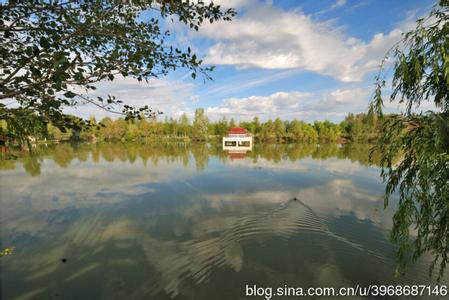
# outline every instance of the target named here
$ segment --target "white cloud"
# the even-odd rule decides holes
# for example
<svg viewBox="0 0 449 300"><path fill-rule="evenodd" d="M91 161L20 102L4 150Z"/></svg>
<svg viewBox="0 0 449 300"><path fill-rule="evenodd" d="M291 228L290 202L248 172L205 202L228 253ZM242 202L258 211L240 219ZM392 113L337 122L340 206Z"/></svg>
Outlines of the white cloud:
<svg viewBox="0 0 449 300"><path fill-rule="evenodd" d="M26 175L24 170L20 168L9 171L8 176L3 176L0 185L0 195L3 212L11 216L22 213L24 209L33 209L37 212L61 209L68 206L82 208L90 207L104 203L113 204L128 200L133 196L155 191L150 184L166 182L172 180L175 173L177 178L187 178L191 176L195 166L190 165L179 168L180 161L173 162L160 157L157 162L159 167L155 168L155 162L149 161L150 167L146 167L142 160L134 164L127 161L123 162L116 159L117 171L111 173L111 163L102 158L97 164L86 164L75 159L71 161L69 168L61 168L54 162L50 160L44 160L41 165L41 176L31 177ZM10 226L16 226L18 222L12 222ZM75 194L77 200L75 205L73 202ZM53 200L56 196L57 202Z"/></svg>
<svg viewBox="0 0 449 300"><path fill-rule="evenodd" d="M351 89L339 89L329 92L322 94L321 99L313 103L311 103L305 107L305 110L314 112L319 113L342 113L346 114L349 112L361 112L367 110L368 102L370 91L369 89L361 88L355 88Z"/></svg>
<svg viewBox="0 0 449 300"><path fill-rule="evenodd" d="M343 6L346 5L347 1L348 0L337 0L331 7L331 9L335 9Z"/></svg>
<svg viewBox="0 0 449 300"><path fill-rule="evenodd" d="M206 107L206 113L210 119L215 120L222 117L233 118L237 120L248 120L256 116L264 120L271 118L291 119L296 118L306 121L322 120L327 119L334 121L340 121L350 112L355 113L366 112L372 95L372 87L356 87L354 88L342 88L320 92L288 91L290 92L281 91L266 95L255 95L247 97L234 97L226 98L218 105ZM108 94L116 95L117 99L122 99L126 104L138 107L146 105L163 112L162 119L166 116L178 118L185 111L191 118L193 113L192 105L201 106L193 92L193 84L182 83L165 80L151 80L149 84L143 83L128 78L110 82L100 83L94 95L106 96ZM66 112L72 114L86 118L94 114L99 119L107 116L115 118L121 115L112 114L95 106L86 104L73 108L66 109ZM236 87L226 85L222 87L218 86L205 94L231 94L246 86L259 85L258 79L241 85L235 84ZM404 103L388 102L388 94L385 94L385 112L397 112L404 111L405 107ZM436 109L432 103L424 101L419 109L415 109L416 112ZM280 77L284 76L281 71Z"/></svg>
<svg viewBox="0 0 449 300"><path fill-rule="evenodd" d="M318 93L309 93L297 91L285 92L277 92L267 96L253 96L241 98L229 98L224 100L220 105L206 109L207 115L213 119L219 118L225 116L228 118L233 117L239 120L246 120L258 116L263 120L279 117L282 119L290 119L297 118L302 120L311 121L318 119L342 120L348 112L361 112L366 111L370 94L370 89L360 88L351 88L349 89L340 89Z"/></svg>
<svg viewBox="0 0 449 300"><path fill-rule="evenodd" d="M185 110L188 102L194 102L196 98L193 93L194 85L187 83L165 79L150 79L148 83L143 81L139 82L132 78L118 78L113 81L104 81L96 85L97 89L89 93L92 97L100 96L105 97L109 94L116 96L116 98L122 100L127 104L132 106L141 107L147 105L151 108L160 111L169 116L178 116L181 112ZM99 118L106 116L117 117L120 115L110 113L102 109L87 103L86 105L80 105L76 108L70 108L65 110L66 113L73 114L82 117L86 117L93 115Z"/></svg>
<svg viewBox="0 0 449 300"><path fill-rule="evenodd" d="M341 121L349 113L358 113L367 112L369 103L373 95L373 87L370 86L366 87L342 88L334 90L329 90L322 92L309 93L300 91L278 92L265 96L253 96L238 98L235 97L224 99L220 105L210 107L206 109L206 114L212 119L217 119L222 117L231 118L238 120L248 120L257 115L261 120L274 119L278 117L284 120L290 120L295 118L309 122L316 120L322 120ZM384 93L384 111L387 113L395 113L404 112L406 107L405 103L399 103L398 99L392 102L389 101L389 90ZM417 113L428 111L437 111L432 101L423 101L419 108L413 108L413 111Z"/></svg>
<svg viewBox="0 0 449 300"><path fill-rule="evenodd" d="M330 12L334 10L342 7L346 5L347 4L347 0L336 0L333 4L325 9L318 12L314 15L321 15Z"/></svg>
<svg viewBox="0 0 449 300"><path fill-rule="evenodd" d="M313 94L295 91L293 92L279 92L266 96L252 96L244 98L229 98L224 100L221 105L207 108L206 111L207 115L213 118L216 118L224 116L229 117L237 117L237 119L249 119L258 116L263 119L268 118L272 118L276 116L281 116L287 112L292 111L297 111L303 101Z"/></svg>
<svg viewBox="0 0 449 300"><path fill-rule="evenodd" d="M270 69L302 69L333 77L345 82L361 81L366 73L375 70L388 49L401 38L402 30L410 26L409 20L397 28L386 34L382 33L377 34L368 42L346 36L342 29L336 26L334 22L319 22L299 11L283 11L275 7L267 5L254 5L241 17L237 17L231 22L221 22L210 24L204 24L197 35L217 41L207 50L206 63L235 65L239 67L254 67Z"/></svg>

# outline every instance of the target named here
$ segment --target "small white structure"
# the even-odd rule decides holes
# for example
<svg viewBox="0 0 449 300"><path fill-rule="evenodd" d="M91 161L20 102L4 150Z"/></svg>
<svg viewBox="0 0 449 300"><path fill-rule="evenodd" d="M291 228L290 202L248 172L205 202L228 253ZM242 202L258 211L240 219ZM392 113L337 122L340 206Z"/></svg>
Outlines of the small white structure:
<svg viewBox="0 0 449 300"><path fill-rule="evenodd" d="M251 151L252 149L252 137L251 135L247 133L246 129L237 127L236 127L229 129L227 136L223 137L223 150L232 151Z"/></svg>

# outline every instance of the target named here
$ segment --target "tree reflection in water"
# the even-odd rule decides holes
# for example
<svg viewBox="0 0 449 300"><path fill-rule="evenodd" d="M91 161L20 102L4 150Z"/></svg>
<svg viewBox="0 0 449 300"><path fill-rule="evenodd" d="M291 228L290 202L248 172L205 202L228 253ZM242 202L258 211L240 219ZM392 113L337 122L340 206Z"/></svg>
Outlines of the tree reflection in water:
<svg viewBox="0 0 449 300"><path fill-rule="evenodd" d="M158 166L158 161L162 160L166 162L182 162L185 167L193 160L198 171L206 168L211 157L217 158L224 163L230 160L226 151L221 150L221 144L193 143L183 143L150 144L124 143L107 143L91 144L87 143L75 144L66 143L51 145L40 145L34 149L33 153L14 151L6 155L0 161L0 170L14 169L16 163L22 163L25 170L30 176L40 176L40 166L42 159L49 159L54 161L60 168L67 168L75 159L84 162L91 156L93 163L97 163L102 159L112 162L117 160L133 164L137 159L141 159L145 166L150 161L154 166ZM378 166L379 161L377 152L370 156L371 145L365 144L350 144L342 145L329 143L331 144L256 144L252 151L246 152L246 158L256 162L261 158L275 163L287 159L293 162L299 160L310 157L316 160L328 159L334 157L340 159L347 159L365 166L371 165Z"/></svg>

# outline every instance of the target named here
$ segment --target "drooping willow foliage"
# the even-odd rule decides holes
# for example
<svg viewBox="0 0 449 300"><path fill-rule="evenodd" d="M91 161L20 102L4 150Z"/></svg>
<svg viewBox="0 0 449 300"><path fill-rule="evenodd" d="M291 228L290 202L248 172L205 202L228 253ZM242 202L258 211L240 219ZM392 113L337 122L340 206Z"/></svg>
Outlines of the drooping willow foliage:
<svg viewBox="0 0 449 300"><path fill-rule="evenodd" d="M418 20L415 28L404 35L403 39L387 54L376 82L376 89L369 111L383 119L381 133L377 146L381 153L382 177L386 184L385 207L398 195L399 200L398 207L394 217L391 237L398 247L398 273L404 273L409 263L416 260L424 253L430 253L433 257L433 262L430 267L430 275L437 267L438 271L438 279L441 279L448 261L449 243L449 106L448 98L449 80L449 0L439 2L426 17ZM398 101L406 107L402 114L383 116L383 91L386 87L386 79L389 74L384 67L393 61L392 91L390 101ZM424 111L421 106L426 102L431 104L432 109Z"/></svg>

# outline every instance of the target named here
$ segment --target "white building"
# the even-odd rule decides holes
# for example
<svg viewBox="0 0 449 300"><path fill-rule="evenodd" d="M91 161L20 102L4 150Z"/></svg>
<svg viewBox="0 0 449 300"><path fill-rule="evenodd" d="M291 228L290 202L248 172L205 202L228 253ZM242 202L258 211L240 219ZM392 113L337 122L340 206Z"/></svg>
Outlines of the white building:
<svg viewBox="0 0 449 300"><path fill-rule="evenodd" d="M223 150L232 151L248 151L252 150L252 137L251 135L247 133L246 129L237 127L236 127L229 129L227 136L223 137Z"/></svg>

